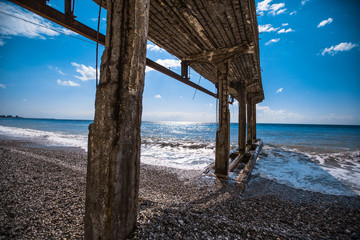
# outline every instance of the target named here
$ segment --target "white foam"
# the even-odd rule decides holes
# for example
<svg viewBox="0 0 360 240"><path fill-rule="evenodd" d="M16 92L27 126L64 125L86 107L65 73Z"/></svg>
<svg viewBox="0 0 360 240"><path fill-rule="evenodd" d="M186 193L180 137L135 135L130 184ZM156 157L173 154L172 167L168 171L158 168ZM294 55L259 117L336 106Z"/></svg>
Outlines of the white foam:
<svg viewBox="0 0 360 240"><path fill-rule="evenodd" d="M202 170L214 161L214 149L206 148L193 149L184 147L160 147L160 145L142 145L141 152L141 161L146 164L171 167L175 168L191 170Z"/></svg>
<svg viewBox="0 0 360 240"><path fill-rule="evenodd" d="M31 129L18 128L14 127L0 126L0 134L22 139L26 139L36 141L46 145L57 146L62 146L79 147L87 151L87 135L81 135L65 134L47 131L43 131Z"/></svg>
<svg viewBox="0 0 360 240"><path fill-rule="evenodd" d="M254 173L266 178L275 180L279 182L293 187L330 194L341 195L356 195L360 188L360 174L358 165L355 160L350 163L356 163L351 166L342 164L340 160L335 162L340 163L340 167L326 165L326 156L335 155L333 154L315 154L303 153L294 149L279 148L267 147L265 146L261 155ZM339 153L337 157L344 155Z"/></svg>

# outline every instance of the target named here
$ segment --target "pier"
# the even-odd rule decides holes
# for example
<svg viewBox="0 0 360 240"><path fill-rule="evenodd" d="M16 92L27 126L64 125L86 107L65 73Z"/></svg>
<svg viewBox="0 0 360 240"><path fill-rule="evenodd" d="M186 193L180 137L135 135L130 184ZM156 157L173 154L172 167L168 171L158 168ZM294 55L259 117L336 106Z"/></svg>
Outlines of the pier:
<svg viewBox="0 0 360 240"><path fill-rule="evenodd" d="M115 0L93 0L99 5L107 10L107 31L105 36L77 21L73 15L74 0L64 0L64 12L59 11L46 4L46 0L10 0L21 6L105 46L100 69L100 80L96 90L95 111L95 118L89 129L88 158L85 216L85 239L124 239L135 229L138 209L140 153L141 142L140 135L142 108L142 96L144 87L145 67L148 66L165 74L219 100L215 161L213 171L218 178L226 178L229 174L229 168L232 172L240 162L246 163L241 179L247 179L257 157L246 155L256 146L255 156L260 146L256 138L256 104L264 100L260 66L258 29L255 0L223 1L195 0L135 0L131 1ZM148 39L181 60L181 74L176 73L146 58L146 47ZM234 159L230 164L230 116L229 105L235 98L239 103L239 138L238 149ZM214 84L218 90L214 93L189 80L189 67Z"/></svg>

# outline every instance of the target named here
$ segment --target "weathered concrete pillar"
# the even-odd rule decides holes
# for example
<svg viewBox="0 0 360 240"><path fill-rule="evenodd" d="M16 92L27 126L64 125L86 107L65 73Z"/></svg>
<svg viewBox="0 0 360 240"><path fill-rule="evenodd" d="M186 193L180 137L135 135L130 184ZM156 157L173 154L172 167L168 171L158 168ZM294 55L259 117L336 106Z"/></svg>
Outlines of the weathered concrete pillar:
<svg viewBox="0 0 360 240"><path fill-rule="evenodd" d="M248 96L247 101L247 143L248 145L252 144L253 136L253 111L252 102L250 98Z"/></svg>
<svg viewBox="0 0 360 240"><path fill-rule="evenodd" d="M218 85L219 85L218 89L219 101L219 122L218 129L216 135L216 144L215 167L215 174L226 175L228 174L229 159L230 141L230 115L228 103L229 87L228 79L229 67L229 62L225 62L218 65Z"/></svg>
<svg viewBox="0 0 360 240"><path fill-rule="evenodd" d="M94 123L90 127L88 151L88 159L85 208L85 239L125 239L135 228L137 216L139 183L140 147L141 146L140 131L142 108L142 97L144 82L149 12L149 0L134 0L130 1L114 0L107 0L107 29L105 49L102 57L100 82L96 94Z"/></svg>
<svg viewBox="0 0 360 240"><path fill-rule="evenodd" d="M252 137L254 143L256 140L256 121L257 123L256 118L256 104L254 101L252 104L253 122Z"/></svg>
<svg viewBox="0 0 360 240"><path fill-rule="evenodd" d="M245 153L246 147L246 95L245 88L244 84L241 84L239 90L239 152L241 153Z"/></svg>

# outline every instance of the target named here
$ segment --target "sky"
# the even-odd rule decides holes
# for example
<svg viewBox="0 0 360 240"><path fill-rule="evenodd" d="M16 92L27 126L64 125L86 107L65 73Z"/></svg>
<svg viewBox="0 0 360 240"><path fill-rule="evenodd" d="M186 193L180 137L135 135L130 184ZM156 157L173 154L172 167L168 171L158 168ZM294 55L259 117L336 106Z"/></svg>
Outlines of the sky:
<svg viewBox="0 0 360 240"><path fill-rule="evenodd" d="M360 126L360 19L358 12L360 1L318 0L265 0L256 2L260 35L260 61L265 100L257 105L257 122L262 123L347 124ZM0 115L16 115L35 118L82 119L93 119L96 86L96 43L74 33L5 0L0 0ZM143 97L143 121L169 121L216 122L217 103L216 99L147 67L145 77L145 85ZM97 28L99 9L97 5L90 0L76 1L75 12L76 19L94 29ZM167 67L180 74L180 61L149 41L147 47L147 57ZM190 80L216 93L215 86L190 69ZM231 122L238 122L238 105L236 101L230 108ZM100 32L106 34L106 10L103 9L100 19ZM63 0L51 0L47 4L63 12ZM104 47L100 45L98 54L100 60Z"/></svg>

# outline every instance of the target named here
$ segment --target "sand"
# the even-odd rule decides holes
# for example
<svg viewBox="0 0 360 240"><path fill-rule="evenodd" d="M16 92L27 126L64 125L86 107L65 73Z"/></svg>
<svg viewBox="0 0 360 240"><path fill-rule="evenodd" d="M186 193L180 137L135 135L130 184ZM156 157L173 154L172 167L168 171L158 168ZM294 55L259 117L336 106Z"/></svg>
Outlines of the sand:
<svg viewBox="0 0 360 240"><path fill-rule="evenodd" d="M129 238L134 239L303 239L360 239L360 197L332 196L293 188L253 175L243 195L235 183L227 182L205 177L198 171L188 171L141 164L141 176L139 210L137 229ZM83 150L74 148L48 147L25 141L6 139L0 135L0 239L83 239L83 226L85 195L86 162L87 156Z"/></svg>

